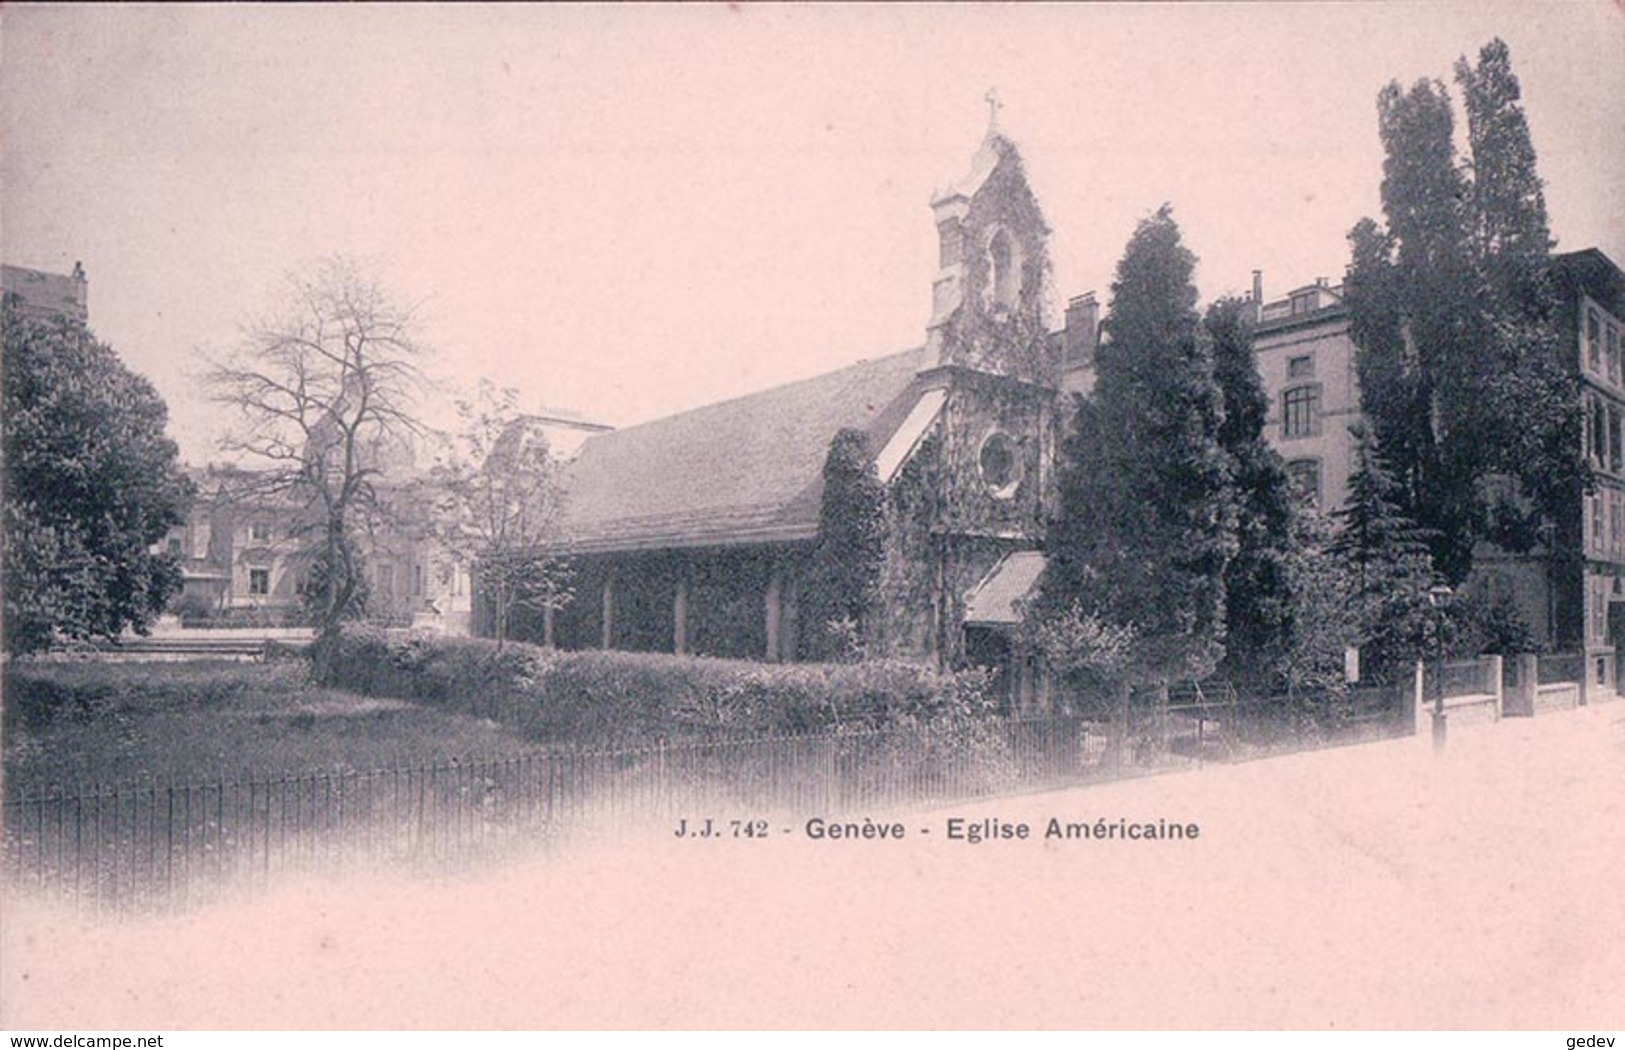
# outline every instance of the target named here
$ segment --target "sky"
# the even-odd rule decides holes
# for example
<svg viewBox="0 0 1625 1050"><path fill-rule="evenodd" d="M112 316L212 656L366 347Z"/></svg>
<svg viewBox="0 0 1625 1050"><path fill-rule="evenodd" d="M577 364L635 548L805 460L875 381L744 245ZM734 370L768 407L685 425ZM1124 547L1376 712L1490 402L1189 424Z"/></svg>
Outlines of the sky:
<svg viewBox="0 0 1625 1050"><path fill-rule="evenodd" d="M1345 269L1347 229L1378 208L1382 163L1374 99L1388 80L1451 79L1453 63L1498 35L1508 43L1523 92L1559 251L1596 246L1624 265L1625 8L1608 2L1010 6L8 5L0 13L0 249L6 263L65 273L81 260L89 276L91 328L159 388L186 460L214 460L225 417L200 392L200 355L233 346L243 323L276 307L286 275L345 254L416 312L434 380L425 416L450 420L438 397L487 377L517 390L521 404L623 426L921 344L938 250L928 202L933 190L963 175L988 123L987 91L997 88L1000 129L1018 144L1051 229L1055 323L1066 298L1094 289L1106 301L1113 270L1136 223L1168 201L1194 253L1203 300L1246 290L1260 268L1269 297Z"/></svg>

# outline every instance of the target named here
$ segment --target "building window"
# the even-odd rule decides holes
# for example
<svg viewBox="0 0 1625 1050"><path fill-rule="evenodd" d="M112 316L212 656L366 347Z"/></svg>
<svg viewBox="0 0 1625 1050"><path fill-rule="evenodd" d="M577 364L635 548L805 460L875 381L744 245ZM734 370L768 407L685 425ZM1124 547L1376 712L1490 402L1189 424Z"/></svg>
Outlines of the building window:
<svg viewBox="0 0 1625 1050"><path fill-rule="evenodd" d="M958 221L948 221L939 226L939 243L940 265L945 267L961 261L963 250L963 229Z"/></svg>
<svg viewBox="0 0 1625 1050"><path fill-rule="evenodd" d="M1319 408L1320 388L1317 384L1297 387L1286 390L1282 396L1282 415L1283 437L1288 438L1311 436L1319 434Z"/></svg>
<svg viewBox="0 0 1625 1050"><path fill-rule="evenodd" d="M1312 355L1289 357L1287 367L1287 378L1292 379L1298 379L1314 377L1314 359Z"/></svg>
<svg viewBox="0 0 1625 1050"><path fill-rule="evenodd" d="M1620 412L1617 405L1609 405L1609 469L1617 473L1625 460L1620 457Z"/></svg>
<svg viewBox="0 0 1625 1050"><path fill-rule="evenodd" d="M1601 374L1601 353L1600 316L1595 307L1587 310L1587 324L1586 328L1587 344L1587 360L1590 370L1595 373Z"/></svg>
<svg viewBox="0 0 1625 1050"><path fill-rule="evenodd" d="M269 522L258 521L251 523L250 530L251 541L261 543L270 542L272 535L272 528Z"/></svg>
<svg viewBox="0 0 1625 1050"><path fill-rule="evenodd" d="M1290 482L1295 490L1311 502L1318 505L1321 501L1322 468L1320 460L1312 458L1289 460L1284 466Z"/></svg>
<svg viewBox="0 0 1625 1050"><path fill-rule="evenodd" d="M978 466L982 480L995 498L1004 499L1013 496L1021 480L1021 466L1018 449L1014 441L1006 434L995 430L984 439L978 457Z"/></svg>
<svg viewBox="0 0 1625 1050"><path fill-rule="evenodd" d="M1590 509L1591 534L1588 546L1592 554L1601 555L1605 552L1604 519L1604 506L1603 499L1600 494L1588 498Z"/></svg>
<svg viewBox="0 0 1625 1050"><path fill-rule="evenodd" d="M1605 581L1593 578L1591 582L1591 622L1589 626L1588 635L1592 642L1602 642L1606 635L1606 618L1607 596Z"/></svg>
<svg viewBox="0 0 1625 1050"><path fill-rule="evenodd" d="M268 596L270 592L270 570L262 568L254 568L249 570L249 594L255 596Z"/></svg>
<svg viewBox="0 0 1625 1050"><path fill-rule="evenodd" d="M168 539L167 549L170 554L176 557L181 557L183 550L183 544L180 538L172 537Z"/></svg>
<svg viewBox="0 0 1625 1050"><path fill-rule="evenodd" d="M1625 362L1621 362L1620 353L1621 349L1618 327L1610 321L1606 327L1605 349L1609 372L1609 378L1617 383L1625 378L1625 372L1621 369Z"/></svg>
<svg viewBox="0 0 1625 1050"><path fill-rule="evenodd" d="M1590 453L1593 465L1600 468L1606 465L1607 457L1607 425L1605 408L1600 400L1594 397L1589 399L1590 441Z"/></svg>
<svg viewBox="0 0 1625 1050"><path fill-rule="evenodd" d="M426 583L426 574L425 567L421 564L416 564L414 568L413 595L420 596L425 593Z"/></svg>

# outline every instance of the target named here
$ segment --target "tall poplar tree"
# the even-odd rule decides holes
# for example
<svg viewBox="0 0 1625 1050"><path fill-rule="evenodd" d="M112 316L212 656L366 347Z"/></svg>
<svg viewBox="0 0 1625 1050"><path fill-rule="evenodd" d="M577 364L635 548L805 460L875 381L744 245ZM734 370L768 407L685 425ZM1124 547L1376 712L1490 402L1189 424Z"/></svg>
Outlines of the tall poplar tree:
<svg viewBox="0 0 1625 1050"><path fill-rule="evenodd" d="M1052 621L1074 615L1125 633L1130 640L1122 677L1127 683L1164 689L1172 681L1209 675L1225 652L1225 572L1235 551L1236 512L1229 460L1219 440L1225 411L1208 341L1202 332L1193 277L1195 258L1184 244L1167 205L1139 224L1116 270L1093 394L1081 402L1074 429L1064 445L1059 479L1060 505L1046 546L1049 562L1033 612Z"/></svg>
<svg viewBox="0 0 1625 1050"><path fill-rule="evenodd" d="M1479 516L1473 491L1482 469L1477 420L1471 419L1479 310L1476 279L1467 234L1466 181L1455 165L1451 101L1441 82L1420 80L1406 92L1396 81L1383 89L1378 98L1379 127L1386 153L1381 195L1387 230L1367 220L1351 233L1353 259L1347 287L1363 408L1391 460L1405 510L1430 531L1434 560L1453 581L1463 578L1469 569Z"/></svg>
<svg viewBox="0 0 1625 1050"><path fill-rule="evenodd" d="M1497 37L1481 49L1476 67L1461 56L1455 67L1456 80L1462 89L1468 125L1473 240L1495 294L1523 311L1544 309L1549 291L1543 286L1552 242L1541 181L1536 171L1536 155L1521 102L1521 85L1512 70L1508 46Z"/></svg>
<svg viewBox="0 0 1625 1050"><path fill-rule="evenodd" d="M1422 80L1407 90L1392 82L1378 96L1379 129L1386 154L1381 194L1386 226L1365 218L1350 233L1352 259L1346 287L1364 412L1394 476L1398 506L1426 532L1436 568L1453 584L1471 570L1474 546L1510 509L1485 507L1482 482L1495 473L1519 480L1532 517L1552 516L1569 501L1586 477L1580 455L1581 416L1574 381L1559 359L1554 303L1546 287L1550 237L1533 147L1506 45L1497 39L1482 49L1477 66L1458 61L1455 74L1465 96L1471 156L1460 162L1455 152L1453 104L1442 82ZM1531 526L1501 532L1529 536L1539 531Z"/></svg>
<svg viewBox="0 0 1625 1050"><path fill-rule="evenodd" d="M1529 517L1554 519L1577 502L1579 490L1589 482L1582 449L1583 424L1577 378L1565 363L1557 318L1560 306L1550 280L1550 251L1553 245L1533 144L1507 45L1497 37L1481 48L1476 65L1459 58L1454 72L1464 95L1469 147L1471 245L1483 295L1485 359L1478 405L1493 469L1517 478L1534 506ZM1520 531L1527 536L1539 531L1531 520Z"/></svg>

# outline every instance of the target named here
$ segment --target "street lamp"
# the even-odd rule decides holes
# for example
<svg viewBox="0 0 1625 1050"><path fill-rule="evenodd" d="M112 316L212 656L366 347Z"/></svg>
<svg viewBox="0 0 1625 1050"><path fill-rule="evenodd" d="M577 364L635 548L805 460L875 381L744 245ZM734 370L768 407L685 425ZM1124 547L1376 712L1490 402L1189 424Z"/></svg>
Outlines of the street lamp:
<svg viewBox="0 0 1625 1050"><path fill-rule="evenodd" d="M1445 711L1445 692L1443 668L1444 659L1443 632L1444 609L1454 592L1447 586L1440 584L1429 589L1427 595L1430 607L1433 630L1435 663L1434 704L1432 714L1432 738L1434 749L1439 752L1445 748L1447 734L1447 717Z"/></svg>

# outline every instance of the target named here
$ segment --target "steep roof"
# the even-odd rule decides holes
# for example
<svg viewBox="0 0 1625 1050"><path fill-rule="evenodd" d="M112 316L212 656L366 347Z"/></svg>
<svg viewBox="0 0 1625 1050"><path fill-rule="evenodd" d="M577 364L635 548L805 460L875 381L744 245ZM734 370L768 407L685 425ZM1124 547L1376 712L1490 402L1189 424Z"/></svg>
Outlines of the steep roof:
<svg viewBox="0 0 1625 1050"><path fill-rule="evenodd" d="M1015 143L991 128L973 156L970 169L964 176L936 190L932 197L933 205L956 198L971 198L978 192L991 176L1005 155L1016 152Z"/></svg>
<svg viewBox="0 0 1625 1050"><path fill-rule="evenodd" d="M924 347L860 363L817 377L589 438L567 470L562 525L567 544L580 553L802 540L815 536L822 490L822 470L832 437L847 426L867 432L872 453L879 450L908 414L924 387L917 375L927 362Z"/></svg>
<svg viewBox="0 0 1625 1050"><path fill-rule="evenodd" d="M1567 286L1566 293L1571 295L1582 289L1615 315L1625 315L1625 273L1602 251L1594 247L1552 256L1552 262L1560 282Z"/></svg>

